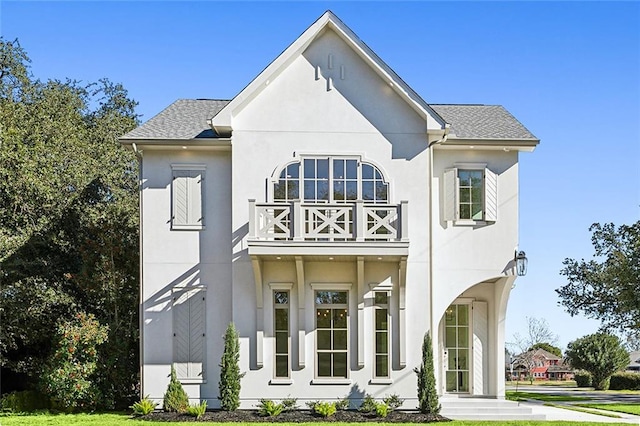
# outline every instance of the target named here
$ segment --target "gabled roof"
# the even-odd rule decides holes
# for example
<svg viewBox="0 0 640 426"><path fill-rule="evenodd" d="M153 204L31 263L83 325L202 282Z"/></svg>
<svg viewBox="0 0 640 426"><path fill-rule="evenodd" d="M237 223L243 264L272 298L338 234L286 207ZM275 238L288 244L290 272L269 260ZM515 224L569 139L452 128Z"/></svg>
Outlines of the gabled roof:
<svg viewBox="0 0 640 426"><path fill-rule="evenodd" d="M207 123L209 118L219 112L230 101L226 100L190 99L180 99L170 105L145 123L129 132L120 138L121 141L134 140L186 140L206 138L219 138Z"/></svg>
<svg viewBox="0 0 640 426"><path fill-rule="evenodd" d="M451 124L449 139L476 139L499 140L518 140L539 141L536 137L502 106L498 105L465 105L443 104L429 104L447 123Z"/></svg>
<svg viewBox="0 0 640 426"><path fill-rule="evenodd" d="M640 351L633 351L629 353L630 358L630 362L629 367L640 367Z"/></svg>
<svg viewBox="0 0 640 426"><path fill-rule="evenodd" d="M208 138L218 138L207 122L209 118L221 111L230 101L226 100L194 99L179 99L139 127L129 132L119 139L124 142L142 140L186 140ZM430 104L433 108L450 126L450 138L506 140L522 139L538 141L525 127L501 106L437 104Z"/></svg>
<svg viewBox="0 0 640 426"><path fill-rule="evenodd" d="M332 30L348 45L412 108L426 120L428 129L444 129L446 124L442 118L387 65L348 27L330 11L326 12L272 62L227 105L211 118L210 125L221 133L229 132L232 127L232 117L240 111L269 84L270 80L276 77L306 49L322 32L328 28Z"/></svg>

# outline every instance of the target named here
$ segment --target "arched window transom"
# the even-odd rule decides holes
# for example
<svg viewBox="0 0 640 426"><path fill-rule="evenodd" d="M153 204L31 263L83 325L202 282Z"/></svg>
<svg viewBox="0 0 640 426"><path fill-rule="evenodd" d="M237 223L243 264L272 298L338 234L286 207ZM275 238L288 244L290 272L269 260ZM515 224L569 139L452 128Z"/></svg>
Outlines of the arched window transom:
<svg viewBox="0 0 640 426"><path fill-rule="evenodd" d="M378 168L374 165L355 158L343 157L307 157L299 161L289 164L283 168L273 187L273 200L285 202L299 199L307 203L346 203L361 200L370 203L389 203L389 185Z"/></svg>

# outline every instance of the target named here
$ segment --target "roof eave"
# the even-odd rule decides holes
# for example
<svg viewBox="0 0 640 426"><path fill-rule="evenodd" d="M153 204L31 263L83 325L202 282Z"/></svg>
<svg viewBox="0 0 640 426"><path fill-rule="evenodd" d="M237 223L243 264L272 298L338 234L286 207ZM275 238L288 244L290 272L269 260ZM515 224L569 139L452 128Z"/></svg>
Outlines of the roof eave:
<svg viewBox="0 0 640 426"><path fill-rule="evenodd" d="M187 138L183 139L177 138L120 138L119 143L128 149L132 149L135 144L138 148L151 149L185 149L208 150L227 150L231 149L231 138Z"/></svg>
<svg viewBox="0 0 640 426"><path fill-rule="evenodd" d="M438 145L438 148L454 148L456 149L474 147L480 149L492 149L513 150L527 152L532 152L541 141L538 139L519 139L507 138L503 139L491 138L460 138L449 136L446 141Z"/></svg>

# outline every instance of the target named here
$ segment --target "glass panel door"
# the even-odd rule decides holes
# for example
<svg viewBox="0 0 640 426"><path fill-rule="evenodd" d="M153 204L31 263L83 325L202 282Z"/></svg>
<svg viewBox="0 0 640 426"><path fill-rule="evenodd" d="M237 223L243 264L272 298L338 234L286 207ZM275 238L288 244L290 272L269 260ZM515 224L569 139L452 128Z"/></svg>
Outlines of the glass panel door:
<svg viewBox="0 0 640 426"><path fill-rule="evenodd" d="M463 304L453 304L445 311L445 346L447 353L445 370L446 380L446 391L454 393L468 393L470 388L470 359L471 353L470 348L469 305Z"/></svg>

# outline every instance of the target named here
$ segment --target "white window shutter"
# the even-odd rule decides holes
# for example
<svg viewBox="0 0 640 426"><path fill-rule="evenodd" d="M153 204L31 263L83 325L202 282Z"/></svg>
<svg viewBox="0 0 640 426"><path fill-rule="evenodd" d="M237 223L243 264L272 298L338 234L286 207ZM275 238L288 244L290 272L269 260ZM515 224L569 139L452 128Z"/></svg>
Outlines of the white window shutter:
<svg viewBox="0 0 640 426"><path fill-rule="evenodd" d="M188 201L189 211L189 225L202 227L204 226L202 206L202 199L203 175L202 171L191 171L189 178L189 197Z"/></svg>
<svg viewBox="0 0 640 426"><path fill-rule="evenodd" d="M190 334L189 357L189 378L196 379L204 379L204 371L203 366L205 350L205 326L206 322L205 317L205 293L204 289L191 291L190 304Z"/></svg>
<svg viewBox="0 0 640 426"><path fill-rule="evenodd" d="M458 215L457 196L457 169L453 168L444 170L443 183L443 216L443 220L448 221L452 221L457 220Z"/></svg>
<svg viewBox="0 0 640 426"><path fill-rule="evenodd" d="M173 359L177 377L180 378L187 378L189 375L189 350L190 330L189 332L190 319L188 293L185 291L180 293L174 293L173 307Z"/></svg>
<svg viewBox="0 0 640 426"><path fill-rule="evenodd" d="M172 229L193 229L198 230L204 228L203 200L204 170L190 170L181 169L173 171L172 196Z"/></svg>
<svg viewBox="0 0 640 426"><path fill-rule="evenodd" d="M189 224L189 189L190 189L188 172L182 171L174 171L173 178L173 199L172 226L184 226Z"/></svg>
<svg viewBox="0 0 640 426"><path fill-rule="evenodd" d="M484 220L490 222L494 222L497 220L498 206L498 201L497 174L486 168L484 172L484 183L485 205L485 215Z"/></svg>
<svg viewBox="0 0 640 426"><path fill-rule="evenodd" d="M488 374L489 354L488 327L488 306L486 301L472 301L473 339L473 395L484 395L488 394Z"/></svg>

